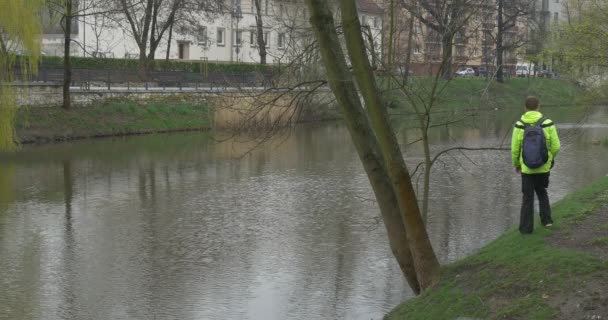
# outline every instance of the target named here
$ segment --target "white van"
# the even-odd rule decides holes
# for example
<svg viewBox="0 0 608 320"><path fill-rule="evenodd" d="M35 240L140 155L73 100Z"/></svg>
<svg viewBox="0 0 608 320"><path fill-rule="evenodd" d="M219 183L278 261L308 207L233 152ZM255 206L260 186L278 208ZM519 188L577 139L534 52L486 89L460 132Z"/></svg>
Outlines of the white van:
<svg viewBox="0 0 608 320"><path fill-rule="evenodd" d="M517 63L516 68L516 76L519 77L527 77L533 74L534 69L534 65L526 63Z"/></svg>

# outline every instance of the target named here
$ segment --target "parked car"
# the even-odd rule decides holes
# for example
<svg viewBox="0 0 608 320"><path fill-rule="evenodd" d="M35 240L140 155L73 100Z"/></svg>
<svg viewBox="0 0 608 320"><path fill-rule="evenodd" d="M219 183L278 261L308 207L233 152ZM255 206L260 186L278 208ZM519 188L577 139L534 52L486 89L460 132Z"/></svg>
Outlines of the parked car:
<svg viewBox="0 0 608 320"><path fill-rule="evenodd" d="M488 71L487 67L478 67L476 71L476 75L482 77L486 77L488 75Z"/></svg>
<svg viewBox="0 0 608 320"><path fill-rule="evenodd" d="M474 68L466 67L465 68L461 68L456 71L455 75L458 77L471 77L475 76L475 71L472 69Z"/></svg>
<svg viewBox="0 0 608 320"><path fill-rule="evenodd" d="M552 72L549 70L543 70L539 72L538 76L540 77L549 78L553 78L554 76L553 72Z"/></svg>

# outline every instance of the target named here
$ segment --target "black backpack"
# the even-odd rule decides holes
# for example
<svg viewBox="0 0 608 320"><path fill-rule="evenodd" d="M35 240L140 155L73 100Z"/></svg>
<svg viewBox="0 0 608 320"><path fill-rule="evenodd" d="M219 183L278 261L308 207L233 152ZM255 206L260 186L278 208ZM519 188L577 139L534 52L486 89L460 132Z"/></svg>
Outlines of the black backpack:
<svg viewBox="0 0 608 320"><path fill-rule="evenodd" d="M524 122L522 118L522 122L524 125L524 134L522 146L522 152L523 162L528 168L533 169L539 168L548 162L548 152L545 135L543 131L542 124L547 118L543 117L533 126Z"/></svg>

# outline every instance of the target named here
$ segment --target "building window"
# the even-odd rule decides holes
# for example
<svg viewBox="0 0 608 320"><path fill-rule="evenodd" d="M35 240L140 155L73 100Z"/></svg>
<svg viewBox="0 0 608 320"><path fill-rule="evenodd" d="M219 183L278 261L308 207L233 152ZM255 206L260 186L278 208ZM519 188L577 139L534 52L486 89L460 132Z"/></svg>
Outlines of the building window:
<svg viewBox="0 0 608 320"><path fill-rule="evenodd" d="M554 12L554 22L557 23L559 18L559 14L558 12Z"/></svg>
<svg viewBox="0 0 608 320"><path fill-rule="evenodd" d="M225 44L225 28L217 28L217 31L216 42L218 46L224 46Z"/></svg>
<svg viewBox="0 0 608 320"><path fill-rule="evenodd" d="M252 29L250 32L250 42L253 48L258 46L258 42L257 29ZM269 31L264 31L263 36L265 47L269 47L270 46L269 41Z"/></svg>
<svg viewBox="0 0 608 320"><path fill-rule="evenodd" d="M283 18L284 12L285 14L285 9L283 4L280 4L279 7L279 17L282 18Z"/></svg>
<svg viewBox="0 0 608 320"><path fill-rule="evenodd" d="M278 36L277 40L277 44L278 48L284 48L285 44L285 34L283 33L279 33Z"/></svg>
<svg viewBox="0 0 608 320"><path fill-rule="evenodd" d="M380 28L380 18L378 17L374 17L373 24L374 28Z"/></svg>
<svg viewBox="0 0 608 320"><path fill-rule="evenodd" d="M257 47L257 30L255 29L251 29L250 32L250 43L251 47Z"/></svg>
<svg viewBox="0 0 608 320"><path fill-rule="evenodd" d="M242 42L242 32L244 32L240 30L238 31L234 31L233 34L233 45L237 46L241 46Z"/></svg>
<svg viewBox="0 0 608 320"><path fill-rule="evenodd" d="M465 47L457 47L456 50L456 57L464 57L466 56L465 52Z"/></svg>
<svg viewBox="0 0 608 320"><path fill-rule="evenodd" d="M197 34L197 40L199 45L203 46L207 46L207 27L203 26L201 27L199 27Z"/></svg>
<svg viewBox="0 0 608 320"><path fill-rule="evenodd" d="M189 43L185 42L178 42L178 57L179 59L188 60L189 58Z"/></svg>
<svg viewBox="0 0 608 320"><path fill-rule="evenodd" d="M487 43L490 39L490 31L484 30L483 33L482 41L485 43Z"/></svg>
<svg viewBox="0 0 608 320"><path fill-rule="evenodd" d="M457 44L461 44L465 43L466 39L465 40L464 32L462 31L457 31L454 38L454 42Z"/></svg>
<svg viewBox="0 0 608 320"><path fill-rule="evenodd" d="M367 26L368 24L367 17L364 15L362 15L361 18L361 22L362 26Z"/></svg>
<svg viewBox="0 0 608 320"><path fill-rule="evenodd" d="M416 54L421 54L420 47L418 44L414 44L413 53Z"/></svg>
<svg viewBox="0 0 608 320"><path fill-rule="evenodd" d="M259 1L264 1L264 14L268 14L269 4L269 0L261 0Z"/></svg>

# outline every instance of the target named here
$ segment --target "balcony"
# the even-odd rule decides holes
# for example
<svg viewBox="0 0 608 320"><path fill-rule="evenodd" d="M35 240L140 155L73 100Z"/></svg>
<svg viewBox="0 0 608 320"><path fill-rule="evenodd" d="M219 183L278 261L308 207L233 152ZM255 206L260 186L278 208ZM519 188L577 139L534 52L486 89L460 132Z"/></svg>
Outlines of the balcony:
<svg viewBox="0 0 608 320"><path fill-rule="evenodd" d="M482 30L493 30L496 26L496 25L494 21L484 21L482 24Z"/></svg>
<svg viewBox="0 0 608 320"><path fill-rule="evenodd" d="M470 57L462 55L464 56L454 56L453 59L453 63L460 64L464 64L468 62Z"/></svg>
<svg viewBox="0 0 608 320"><path fill-rule="evenodd" d="M516 65L517 63L517 59L515 58L504 58L503 60L503 64L506 65Z"/></svg>

